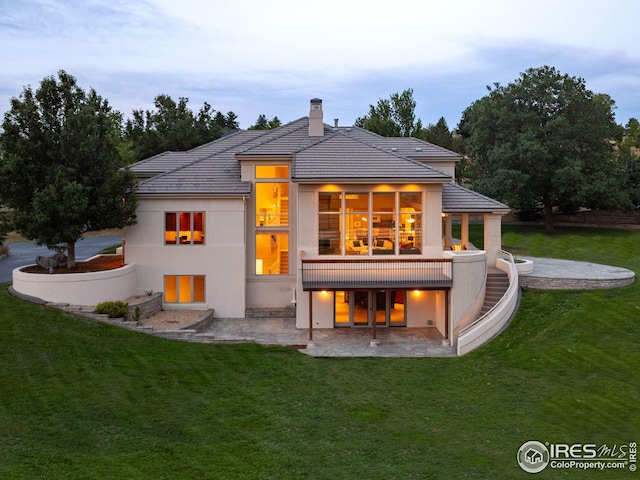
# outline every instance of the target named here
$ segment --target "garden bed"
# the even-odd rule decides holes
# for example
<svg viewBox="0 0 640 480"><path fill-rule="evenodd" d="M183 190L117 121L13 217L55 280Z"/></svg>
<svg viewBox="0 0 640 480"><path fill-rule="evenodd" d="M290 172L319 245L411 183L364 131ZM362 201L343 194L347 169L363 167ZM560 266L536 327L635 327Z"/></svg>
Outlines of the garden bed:
<svg viewBox="0 0 640 480"><path fill-rule="evenodd" d="M122 255L101 255L90 258L86 261L78 261L74 267L70 269L66 267L54 267L53 274L64 274L85 273L105 271L120 268L124 266L124 260ZM21 269L21 272L37 274L50 274L49 270L36 265L29 265Z"/></svg>

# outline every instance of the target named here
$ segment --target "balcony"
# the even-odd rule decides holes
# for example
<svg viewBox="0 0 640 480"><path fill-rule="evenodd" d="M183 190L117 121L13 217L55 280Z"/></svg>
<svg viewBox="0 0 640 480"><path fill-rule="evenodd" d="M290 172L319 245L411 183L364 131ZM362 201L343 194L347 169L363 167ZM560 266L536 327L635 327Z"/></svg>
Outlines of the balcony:
<svg viewBox="0 0 640 480"><path fill-rule="evenodd" d="M449 288L453 285L452 272L452 259L362 259L313 260L302 260L302 285L304 290L340 290L363 289L434 289Z"/></svg>

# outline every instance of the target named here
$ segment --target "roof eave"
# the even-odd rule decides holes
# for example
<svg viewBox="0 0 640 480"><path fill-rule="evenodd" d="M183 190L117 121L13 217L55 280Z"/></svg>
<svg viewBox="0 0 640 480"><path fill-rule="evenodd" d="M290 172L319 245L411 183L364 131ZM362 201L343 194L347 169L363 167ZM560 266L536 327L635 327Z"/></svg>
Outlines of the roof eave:
<svg viewBox="0 0 640 480"><path fill-rule="evenodd" d="M178 193L175 192L171 193L139 193L138 196L145 199L164 199L168 198L175 199L183 198L188 199L199 198L201 199L214 198L218 199L223 198L240 198L247 197L252 192L249 191L241 193L240 192L234 193L194 193L196 192L188 193L184 192Z"/></svg>
<svg viewBox="0 0 640 480"><path fill-rule="evenodd" d="M293 177L291 179L294 183L305 184L343 183L360 184L382 183L387 184L405 184L409 183L418 184L440 184L449 182L451 177L431 179L416 179L415 177L397 178L382 178L376 177L372 178L354 177L343 177L303 178L301 179Z"/></svg>

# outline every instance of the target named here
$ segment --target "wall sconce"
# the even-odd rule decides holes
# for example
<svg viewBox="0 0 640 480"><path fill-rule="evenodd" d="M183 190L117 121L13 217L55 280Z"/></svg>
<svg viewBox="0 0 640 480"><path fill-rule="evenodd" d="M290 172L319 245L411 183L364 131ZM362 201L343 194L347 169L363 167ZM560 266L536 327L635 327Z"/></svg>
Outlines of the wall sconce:
<svg viewBox="0 0 640 480"><path fill-rule="evenodd" d="M418 296L420 296L420 290L414 290L413 293L413 295L417 297Z"/></svg>
<svg viewBox="0 0 640 480"><path fill-rule="evenodd" d="M321 291L321 295L324 297L325 297L329 294L328 293L326 290L322 290L324 291Z"/></svg>

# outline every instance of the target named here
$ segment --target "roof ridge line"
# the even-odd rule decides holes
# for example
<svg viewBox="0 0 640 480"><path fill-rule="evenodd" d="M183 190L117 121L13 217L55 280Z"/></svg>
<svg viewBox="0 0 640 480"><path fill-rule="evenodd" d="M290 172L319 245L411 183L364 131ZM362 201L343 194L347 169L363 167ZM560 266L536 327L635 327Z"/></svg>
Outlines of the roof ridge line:
<svg viewBox="0 0 640 480"><path fill-rule="evenodd" d="M224 153L239 146L254 140L256 139L252 138L244 141L239 144L235 144L228 147L218 152L207 155L201 158L196 159L190 162L177 167L173 169L154 176L141 182L140 181L140 185L145 184L154 180L159 179L183 169L194 165L198 163L216 156ZM246 132L249 130L240 130L235 134L239 134L242 132ZM213 143L219 140L221 140L226 137L222 137L210 143ZM259 138L264 134L260 134L257 138ZM188 153L186 152L177 152L180 153Z"/></svg>
<svg viewBox="0 0 640 480"><path fill-rule="evenodd" d="M284 131L275 136L271 139L262 142L250 147L246 148L243 150L238 150L235 154L241 154L249 150L260 147L285 136L298 131L309 126L301 125L289 131ZM303 120L309 117L302 117L298 119L290 122L280 127L275 128L277 129L264 130L265 134L273 133L278 130L283 129ZM262 135L253 140L259 140L263 135Z"/></svg>
<svg viewBox="0 0 640 480"><path fill-rule="evenodd" d="M383 148L376 145L372 145L367 142L363 140L357 139L348 135L341 133L342 135L346 137L364 144L383 152L389 154L407 161L419 166L432 170L442 174L449 178L453 178L451 176L432 166L416 160L410 158L393 151L389 151ZM415 138L413 137L393 137L396 138ZM390 137L380 137L384 139Z"/></svg>

